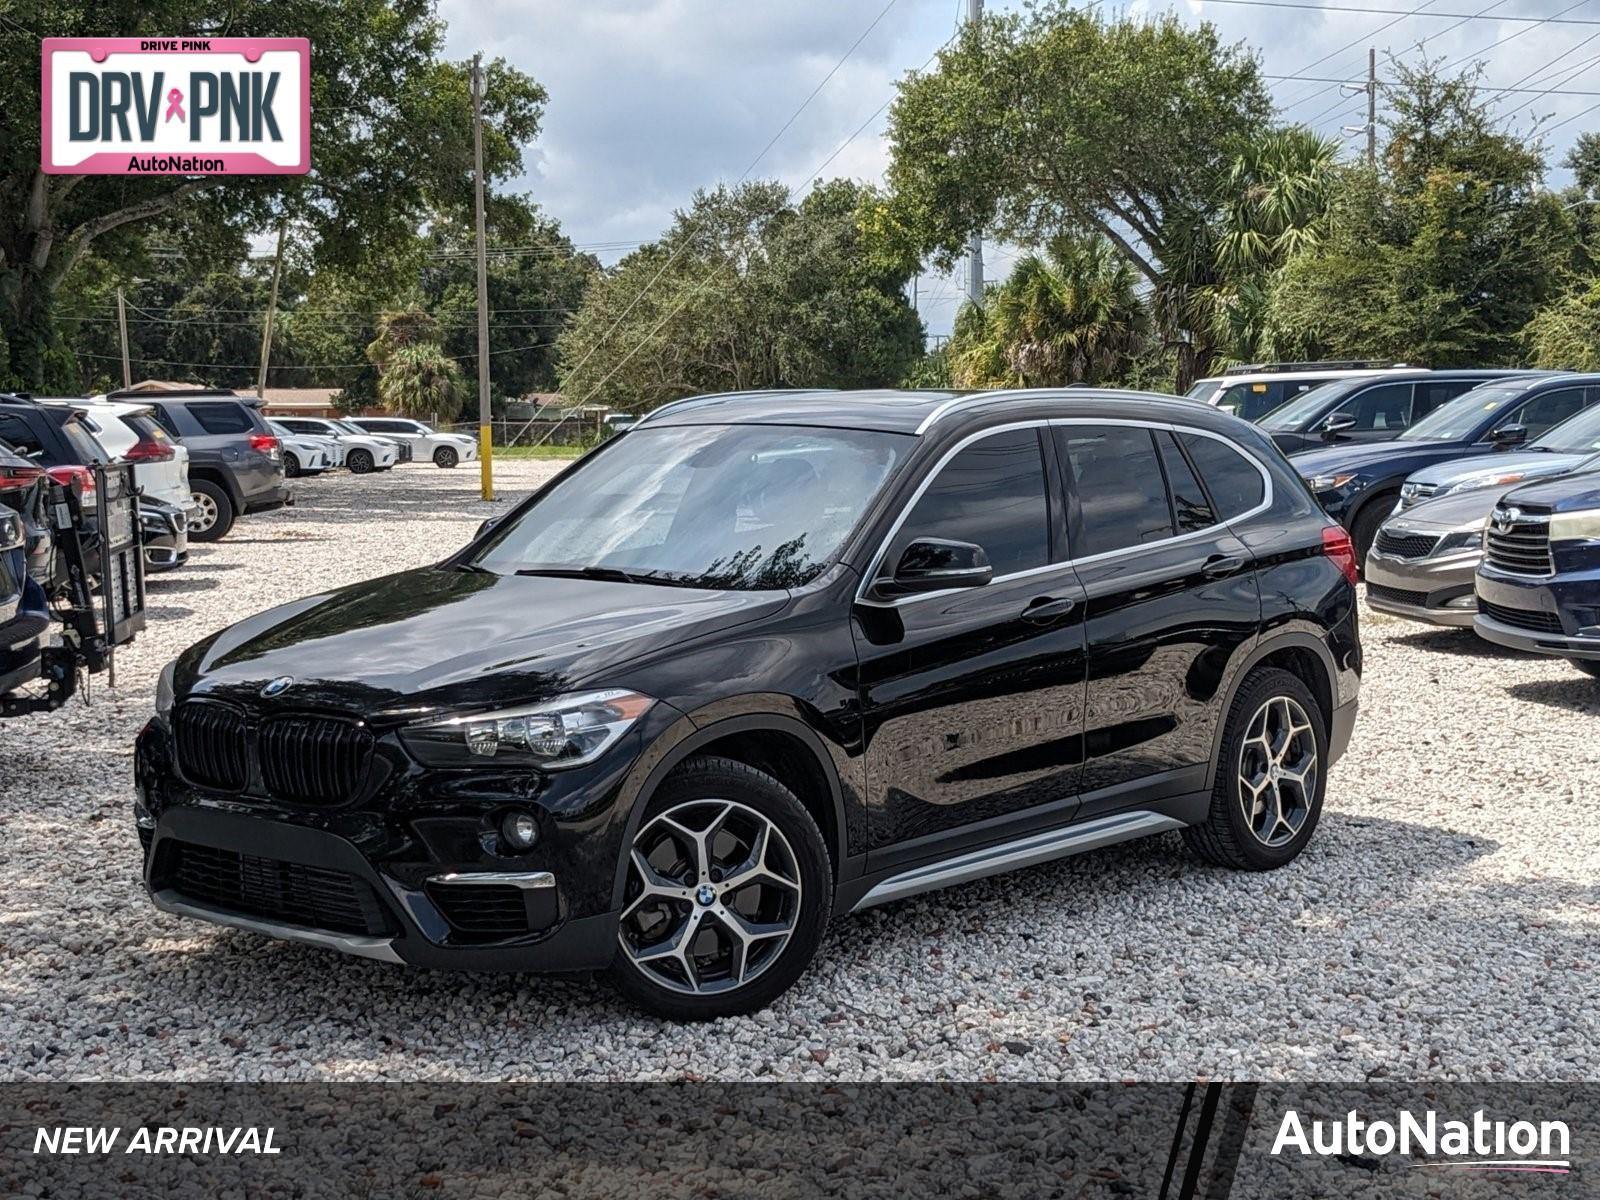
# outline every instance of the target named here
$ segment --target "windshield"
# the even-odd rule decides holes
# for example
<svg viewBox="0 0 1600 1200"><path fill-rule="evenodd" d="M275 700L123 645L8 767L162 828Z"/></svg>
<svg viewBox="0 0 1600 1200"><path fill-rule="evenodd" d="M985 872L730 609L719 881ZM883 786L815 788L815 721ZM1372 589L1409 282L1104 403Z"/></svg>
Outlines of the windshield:
<svg viewBox="0 0 1600 1200"><path fill-rule="evenodd" d="M1479 386L1444 404L1411 426L1399 435L1400 440L1462 440L1469 436L1494 412L1524 393L1525 386L1502 386Z"/></svg>
<svg viewBox="0 0 1600 1200"><path fill-rule="evenodd" d="M778 589L803 585L825 569L911 441L906 435L850 430L757 425L645 428L621 435L619 442L566 473L514 524L499 531L473 564L500 573L589 573L678 585L737 590Z"/></svg>
<svg viewBox="0 0 1600 1200"><path fill-rule="evenodd" d="M1187 398L1202 400L1208 400L1211 394L1215 392L1221 381L1218 377L1197 380L1185 394Z"/></svg>
<svg viewBox="0 0 1600 1200"><path fill-rule="evenodd" d="M1529 443L1529 447L1549 452L1576 454L1600 451L1600 406L1593 406L1568 420L1564 421Z"/></svg>
<svg viewBox="0 0 1600 1200"><path fill-rule="evenodd" d="M1330 399L1341 396L1370 381L1363 379L1357 381L1337 380L1322 384L1309 390L1272 411L1258 422L1261 428L1276 432L1288 432L1297 431L1320 414Z"/></svg>
<svg viewBox="0 0 1600 1200"><path fill-rule="evenodd" d="M337 430L350 434L361 436L366 436L366 431L346 421L331 421L330 424Z"/></svg>

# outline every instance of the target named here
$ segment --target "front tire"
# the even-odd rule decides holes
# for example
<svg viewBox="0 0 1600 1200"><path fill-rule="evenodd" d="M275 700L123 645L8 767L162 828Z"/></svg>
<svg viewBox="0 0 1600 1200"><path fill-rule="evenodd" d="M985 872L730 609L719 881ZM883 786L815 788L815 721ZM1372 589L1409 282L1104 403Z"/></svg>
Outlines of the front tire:
<svg viewBox="0 0 1600 1200"><path fill-rule="evenodd" d="M769 775L732 759L706 756L689 760L668 777L648 806L625 859L627 881L612 980L623 996L652 1015L684 1021L740 1015L764 1008L796 982L818 950L831 912L833 879L827 851L816 822L789 790Z"/></svg>
<svg viewBox="0 0 1600 1200"><path fill-rule="evenodd" d="M1351 526L1351 536L1358 564L1363 571L1368 554L1374 544L1379 528L1392 512L1398 493L1385 493L1373 498L1364 505Z"/></svg>
<svg viewBox="0 0 1600 1200"><path fill-rule="evenodd" d="M370 473L374 468L374 457L370 451L362 449L350 451L346 459L346 466L354 474L363 474Z"/></svg>
<svg viewBox="0 0 1600 1200"><path fill-rule="evenodd" d="M1600 679L1600 660L1578 659L1567 660L1576 668L1582 672L1596 679Z"/></svg>
<svg viewBox="0 0 1600 1200"><path fill-rule="evenodd" d="M453 447L438 447L433 454L433 460L437 467L448 469L456 467L460 460L459 454Z"/></svg>
<svg viewBox="0 0 1600 1200"><path fill-rule="evenodd" d="M287 477L292 478L298 477L302 475L302 468L297 456L290 452L286 452L284 456L285 473Z"/></svg>
<svg viewBox="0 0 1600 1200"><path fill-rule="evenodd" d="M1245 870L1271 870L1288 864L1301 853L1314 832L1322 809L1328 761L1328 739L1321 711L1306 685L1296 675L1276 667L1251 672L1230 706L1207 819L1182 831L1188 847L1207 862Z"/></svg>
<svg viewBox="0 0 1600 1200"><path fill-rule="evenodd" d="M230 531L235 520L235 509L227 491L219 485L208 480L191 480L192 499L200 509L200 516L197 523L189 527L188 536L191 541L207 543L219 540Z"/></svg>

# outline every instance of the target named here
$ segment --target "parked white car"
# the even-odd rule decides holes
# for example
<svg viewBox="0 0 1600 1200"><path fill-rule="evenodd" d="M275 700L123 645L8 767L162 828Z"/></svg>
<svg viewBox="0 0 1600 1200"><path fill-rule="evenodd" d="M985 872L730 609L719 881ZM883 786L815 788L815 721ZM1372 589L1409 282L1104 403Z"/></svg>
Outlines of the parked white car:
<svg viewBox="0 0 1600 1200"><path fill-rule="evenodd" d="M97 399L42 399L39 403L76 410L89 431L110 456L133 463L135 482L143 493L178 507L191 524L200 516L188 479L189 450L170 437L156 420L150 406L137 403Z"/></svg>
<svg viewBox="0 0 1600 1200"><path fill-rule="evenodd" d="M273 418L274 427L281 426L292 434L325 437L333 442L338 452L338 464L357 474L391 469L400 459L400 450L396 441L367 433L346 421L326 418L297 416Z"/></svg>
<svg viewBox="0 0 1600 1200"><path fill-rule="evenodd" d="M286 474L290 477L315 474L340 465L341 456L336 440L323 436L297 433L275 420L269 420L269 426L282 442Z"/></svg>
<svg viewBox="0 0 1600 1200"><path fill-rule="evenodd" d="M438 467L451 468L464 461L475 461L478 456L478 446L474 438L459 434L438 432L421 422L403 418L374 418L358 417L350 419L351 423L370 433L407 442L412 446L414 461L432 460Z"/></svg>

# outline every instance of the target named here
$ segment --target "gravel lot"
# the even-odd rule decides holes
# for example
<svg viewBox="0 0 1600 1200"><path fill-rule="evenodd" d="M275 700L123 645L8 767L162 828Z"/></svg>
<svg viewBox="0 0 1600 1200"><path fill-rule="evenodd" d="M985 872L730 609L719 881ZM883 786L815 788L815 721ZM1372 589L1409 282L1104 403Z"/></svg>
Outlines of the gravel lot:
<svg viewBox="0 0 1600 1200"><path fill-rule="evenodd" d="M251 518L180 572L151 581L149 630L119 660L119 688L96 688L93 705L0 725L0 1069L8 1079L1170 1079L1174 1078L1582 1080L1600 1071L1600 853L1594 833L1594 785L1600 778L1600 687L1561 662L1502 652L1464 631L1433 632L1367 612L1365 706L1352 750L1330 779L1328 812L1308 854L1284 871L1253 877L1199 866L1171 835L954 889L836 922L816 967L771 1011L709 1026L677 1027L635 1015L598 982L412 972L157 914L143 895L130 808L130 744L150 711L158 668L193 640L264 607L335 584L428 562L461 544L492 507L476 501L477 471L411 466L384 476L301 480L297 509ZM501 493L516 497L560 465L518 461L498 471Z"/></svg>

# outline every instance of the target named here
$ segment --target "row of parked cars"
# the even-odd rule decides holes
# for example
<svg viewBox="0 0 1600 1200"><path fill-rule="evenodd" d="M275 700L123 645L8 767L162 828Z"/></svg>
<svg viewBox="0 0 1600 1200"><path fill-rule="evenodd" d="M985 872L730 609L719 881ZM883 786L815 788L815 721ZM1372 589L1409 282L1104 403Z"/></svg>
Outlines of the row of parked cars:
<svg viewBox="0 0 1600 1200"><path fill-rule="evenodd" d="M1368 603L1378 611L1437 625L1470 627L1497 644L1565 657L1586 673L1600 677L1600 373L1421 369L1365 363L1264 364L1198 382L1189 395L1253 420L1284 450L1327 510L1348 529L1365 569Z"/></svg>
<svg viewBox="0 0 1600 1200"><path fill-rule="evenodd" d="M256 400L226 390L197 388L191 391L125 392L86 398L43 398L0 392L0 715L56 706L74 691L80 672L111 667L110 650L142 628L144 573L173 570L188 560L189 541L212 542L226 536L240 517L293 504L291 478L339 468L361 475L415 460L449 468L477 457L475 441L402 418L267 418Z"/></svg>

